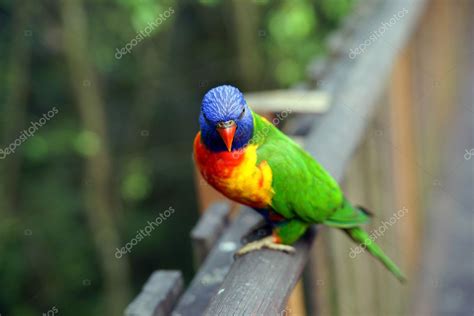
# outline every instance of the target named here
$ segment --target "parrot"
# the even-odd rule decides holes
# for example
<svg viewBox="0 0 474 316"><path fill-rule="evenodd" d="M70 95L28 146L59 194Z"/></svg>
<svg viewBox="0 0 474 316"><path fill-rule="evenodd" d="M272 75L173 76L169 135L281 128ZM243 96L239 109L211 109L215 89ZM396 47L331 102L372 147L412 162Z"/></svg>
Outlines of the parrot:
<svg viewBox="0 0 474 316"><path fill-rule="evenodd" d="M271 235L246 244L236 253L236 257L264 248L293 254L296 250L292 245L314 224L320 224L343 230L354 242L365 245L366 249L376 258L400 281L404 282L406 278L399 268L368 235L360 226L369 222L371 215L365 208L353 206L344 195L338 184L326 170L308 153L298 144L265 118L252 111L239 89L230 85L222 85L211 89L205 94L202 100L199 117L200 129L194 138L193 155L197 169L208 184L228 198L253 209L262 215L271 228Z"/></svg>

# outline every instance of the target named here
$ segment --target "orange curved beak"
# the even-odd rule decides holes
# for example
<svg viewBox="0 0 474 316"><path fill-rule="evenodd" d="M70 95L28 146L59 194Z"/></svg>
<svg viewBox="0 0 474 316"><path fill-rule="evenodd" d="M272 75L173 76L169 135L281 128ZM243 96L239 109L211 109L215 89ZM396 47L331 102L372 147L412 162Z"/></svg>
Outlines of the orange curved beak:
<svg viewBox="0 0 474 316"><path fill-rule="evenodd" d="M232 150L232 145L236 129L236 123L233 121L226 121L228 122L223 122L218 124L217 129L217 131L221 137L227 148L229 152Z"/></svg>

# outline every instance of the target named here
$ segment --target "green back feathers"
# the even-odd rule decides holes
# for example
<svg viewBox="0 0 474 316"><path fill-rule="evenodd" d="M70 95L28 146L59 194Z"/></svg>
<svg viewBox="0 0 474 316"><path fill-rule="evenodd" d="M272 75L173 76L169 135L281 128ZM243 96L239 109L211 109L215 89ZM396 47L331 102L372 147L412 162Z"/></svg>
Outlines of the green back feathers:
<svg viewBox="0 0 474 316"><path fill-rule="evenodd" d="M307 153L297 144L265 119L254 113L254 135L251 142L259 145L257 150L258 162L267 161L272 170L273 181L272 186L275 193L271 207L277 212L287 218L297 217L311 223L321 222L342 205L343 201L343 195L338 185L328 173Z"/></svg>

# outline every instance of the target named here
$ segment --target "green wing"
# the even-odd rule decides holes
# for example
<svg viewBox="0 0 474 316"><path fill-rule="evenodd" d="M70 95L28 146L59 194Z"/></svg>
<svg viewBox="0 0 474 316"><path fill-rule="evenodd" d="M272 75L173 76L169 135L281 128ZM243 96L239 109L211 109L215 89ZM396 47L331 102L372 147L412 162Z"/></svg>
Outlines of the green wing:
<svg viewBox="0 0 474 316"><path fill-rule="evenodd" d="M343 206L337 209L330 217L323 221L324 224L329 226L341 228L351 228L367 223L370 219L370 214L364 210L359 208L353 207L347 199L344 199Z"/></svg>
<svg viewBox="0 0 474 316"><path fill-rule="evenodd" d="M343 194L336 181L306 152L296 143L263 118L254 113L255 128L253 142L259 145L257 150L258 162L267 161L271 168L273 177L272 186L275 193L271 203L272 209L286 218L298 218L310 223L326 223L331 226L346 227L354 226L367 221L367 216L362 212L352 207L344 198Z"/></svg>

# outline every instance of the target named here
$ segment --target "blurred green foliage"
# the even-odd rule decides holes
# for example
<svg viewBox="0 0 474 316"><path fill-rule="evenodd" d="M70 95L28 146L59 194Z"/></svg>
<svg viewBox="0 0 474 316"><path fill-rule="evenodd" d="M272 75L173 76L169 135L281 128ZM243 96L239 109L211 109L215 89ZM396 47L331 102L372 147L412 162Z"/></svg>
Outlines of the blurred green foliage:
<svg viewBox="0 0 474 316"><path fill-rule="evenodd" d="M211 0L192 1L122 0L74 0L86 11L87 57L97 79L74 77L67 59L64 38L64 25L73 21L63 20L59 1L48 0L37 2L0 0L0 112L0 147L5 148L27 127L56 105L60 112L10 155L0 161L2 189L0 199L0 315L38 315L56 306L63 315L104 315L104 278L91 224L85 210L84 189L91 183L84 173L85 160L97 156L103 146L109 146L113 175L109 182L115 221L122 246L135 236L137 232L171 205L177 212L126 255L132 286L131 293L136 294L151 272L157 269L180 269L188 281L193 275L189 233L198 216L193 178L192 141L198 127L199 102L206 90L218 84L232 83L248 91L287 87L305 79L305 68L312 58L325 53L325 37L351 9L353 0L319 0L255 1L246 3L246 11L255 21L251 28L237 29L242 17L233 13L244 2ZM84 129L75 91L88 95L93 84L97 85L105 110L105 119L108 138L105 142L93 131ZM115 54L169 7L174 12L128 53L117 59ZM238 59L260 71L251 83Z"/></svg>

